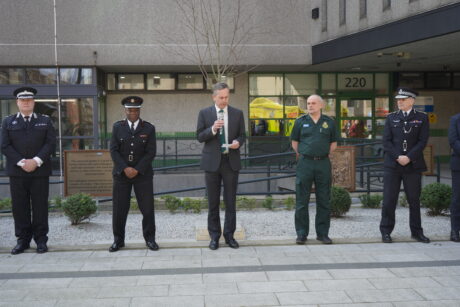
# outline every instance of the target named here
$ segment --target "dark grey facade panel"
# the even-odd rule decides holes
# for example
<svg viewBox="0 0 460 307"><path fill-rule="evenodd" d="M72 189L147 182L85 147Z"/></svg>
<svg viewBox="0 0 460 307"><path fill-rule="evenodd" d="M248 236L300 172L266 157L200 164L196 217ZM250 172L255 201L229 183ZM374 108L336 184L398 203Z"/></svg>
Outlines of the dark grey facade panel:
<svg viewBox="0 0 460 307"><path fill-rule="evenodd" d="M441 8L417 15L357 33L346 36L319 44L312 47L312 64L317 64L391 47L460 31L460 3L455 3Z"/></svg>
<svg viewBox="0 0 460 307"><path fill-rule="evenodd" d="M14 99L13 92L16 88L23 86L31 86L37 89L37 98L46 97L53 97L57 96L57 85L40 85L28 84L26 85L22 84L17 85L10 85L0 86L0 98ZM80 86L60 86L60 95L70 97L80 97L97 96L97 86L91 85L84 86L78 85Z"/></svg>

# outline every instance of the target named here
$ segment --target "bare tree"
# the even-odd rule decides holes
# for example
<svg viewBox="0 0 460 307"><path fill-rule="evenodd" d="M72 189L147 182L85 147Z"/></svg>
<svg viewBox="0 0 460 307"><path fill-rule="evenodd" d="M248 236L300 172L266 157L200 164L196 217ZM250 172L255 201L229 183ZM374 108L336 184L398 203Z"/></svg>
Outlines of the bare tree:
<svg viewBox="0 0 460 307"><path fill-rule="evenodd" d="M234 76L248 71L256 67L248 64L242 65L245 61L244 56L244 44L260 33L257 29L253 20L254 8L249 6L254 5L255 1L229 0L173 0L182 15L181 21L183 30L182 37L183 43L168 49L198 66L206 80L217 81L225 81L225 76ZM172 47L166 43L165 47Z"/></svg>

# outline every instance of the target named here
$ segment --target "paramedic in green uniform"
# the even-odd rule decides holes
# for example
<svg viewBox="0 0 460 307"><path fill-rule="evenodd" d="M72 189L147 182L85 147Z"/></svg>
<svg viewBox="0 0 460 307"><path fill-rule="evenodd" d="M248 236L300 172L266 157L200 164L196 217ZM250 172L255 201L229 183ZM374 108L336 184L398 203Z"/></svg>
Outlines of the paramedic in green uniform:
<svg viewBox="0 0 460 307"><path fill-rule="evenodd" d="M314 182L316 191L316 215L315 224L317 239L325 244L333 244L328 235L330 224L331 167L329 156L337 147L335 121L331 118L321 113L324 103L322 98L317 95L310 95L307 100L307 108L308 114L302 116L296 119L291 135L292 147L296 154L297 161L296 180L296 199L295 226L297 235L296 244L305 244L309 231L309 216L308 207L312 185Z"/></svg>

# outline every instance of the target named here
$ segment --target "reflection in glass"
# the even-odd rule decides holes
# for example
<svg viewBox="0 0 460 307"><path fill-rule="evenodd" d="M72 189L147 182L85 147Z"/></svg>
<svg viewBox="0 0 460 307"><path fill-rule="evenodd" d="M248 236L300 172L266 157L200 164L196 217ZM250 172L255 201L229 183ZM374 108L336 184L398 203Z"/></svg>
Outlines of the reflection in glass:
<svg viewBox="0 0 460 307"><path fill-rule="evenodd" d="M27 68L26 71L27 83L36 84L56 84L57 77L56 70L55 68Z"/></svg>
<svg viewBox="0 0 460 307"><path fill-rule="evenodd" d="M286 135L284 126L284 122L285 121L281 120L259 119L253 120L251 118L250 122L251 136L275 136Z"/></svg>
<svg viewBox="0 0 460 307"><path fill-rule="evenodd" d="M387 73L376 73L375 76L375 90L377 94L388 94L389 90L389 77Z"/></svg>
<svg viewBox="0 0 460 307"><path fill-rule="evenodd" d="M364 119L357 119L353 120L341 120L341 138L367 138L371 137L372 121L371 119L366 120Z"/></svg>
<svg viewBox="0 0 460 307"><path fill-rule="evenodd" d="M318 74L285 74L285 95L308 95L315 94L318 88Z"/></svg>
<svg viewBox="0 0 460 307"><path fill-rule="evenodd" d="M323 98L325 105L322 111L323 114L330 116L334 118L336 117L336 99L334 98L329 98L325 97L327 98Z"/></svg>
<svg viewBox="0 0 460 307"><path fill-rule="evenodd" d="M334 74L321 74L322 82L322 91L323 95L335 95L336 91L336 75Z"/></svg>
<svg viewBox="0 0 460 307"><path fill-rule="evenodd" d="M62 141L63 150L82 150L95 149L94 142L93 138L89 139L71 139L63 138Z"/></svg>
<svg viewBox="0 0 460 307"><path fill-rule="evenodd" d="M19 84L24 83L24 69L16 68L0 68L0 84Z"/></svg>
<svg viewBox="0 0 460 307"><path fill-rule="evenodd" d="M260 97L253 99L252 97L249 106L250 119L265 118L278 118L283 119L283 108L282 101L280 97Z"/></svg>
<svg viewBox="0 0 460 307"><path fill-rule="evenodd" d="M385 121L385 119L377 119L375 122L375 132L374 130L375 138L378 139L382 139L383 137Z"/></svg>
<svg viewBox="0 0 460 307"><path fill-rule="evenodd" d="M147 74L147 90L174 90L175 88L175 80L174 75L170 74Z"/></svg>
<svg viewBox="0 0 460 307"><path fill-rule="evenodd" d="M119 74L118 77L118 90L137 89L144 89L144 75L142 74Z"/></svg>
<svg viewBox="0 0 460 307"><path fill-rule="evenodd" d="M115 90L115 74L107 74L107 90Z"/></svg>
<svg viewBox="0 0 460 307"><path fill-rule="evenodd" d="M341 100L341 116L344 117L371 117L372 115L372 100L366 99L351 99L347 100Z"/></svg>
<svg viewBox="0 0 460 307"><path fill-rule="evenodd" d="M282 74L251 74L249 78L249 94L255 96L261 96L268 95L266 96L275 95L283 95L283 78Z"/></svg>
<svg viewBox="0 0 460 307"><path fill-rule="evenodd" d="M389 111L389 98L387 97L376 97L375 100L375 116L378 117L385 117L388 115Z"/></svg>
<svg viewBox="0 0 460 307"><path fill-rule="evenodd" d="M90 68L61 68L60 71L60 80L61 84L92 84L92 69Z"/></svg>
<svg viewBox="0 0 460 307"><path fill-rule="evenodd" d="M78 99L62 99L61 113L62 123L62 127L63 135L68 136L93 136L93 99L89 98L80 98Z"/></svg>
<svg viewBox="0 0 460 307"><path fill-rule="evenodd" d="M203 80L203 76L200 74L179 74L178 77L178 89L182 90L189 89L203 89L204 87Z"/></svg>
<svg viewBox="0 0 460 307"><path fill-rule="evenodd" d="M234 89L234 77L226 76L222 76L222 78L221 82L223 82L227 84L231 90ZM213 85L217 83L217 80L212 78L209 78L207 81L207 89L211 90Z"/></svg>
<svg viewBox="0 0 460 307"><path fill-rule="evenodd" d="M286 97L284 101L285 101L285 117L288 118L294 118L294 119L300 116L301 115L306 113L306 103L307 97L303 96L300 96L296 97Z"/></svg>

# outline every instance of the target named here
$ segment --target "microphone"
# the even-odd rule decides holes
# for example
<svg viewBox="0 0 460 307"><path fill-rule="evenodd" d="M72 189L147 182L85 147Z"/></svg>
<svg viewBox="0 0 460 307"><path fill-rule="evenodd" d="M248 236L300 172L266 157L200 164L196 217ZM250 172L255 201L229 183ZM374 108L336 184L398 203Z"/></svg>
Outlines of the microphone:
<svg viewBox="0 0 460 307"><path fill-rule="evenodd" d="M217 115L218 120L222 120L223 122L224 118L224 112L218 112L218 117ZM220 128L219 131L221 132L219 132L222 136L223 132L223 128Z"/></svg>

